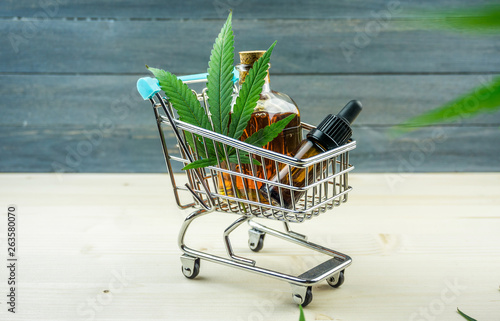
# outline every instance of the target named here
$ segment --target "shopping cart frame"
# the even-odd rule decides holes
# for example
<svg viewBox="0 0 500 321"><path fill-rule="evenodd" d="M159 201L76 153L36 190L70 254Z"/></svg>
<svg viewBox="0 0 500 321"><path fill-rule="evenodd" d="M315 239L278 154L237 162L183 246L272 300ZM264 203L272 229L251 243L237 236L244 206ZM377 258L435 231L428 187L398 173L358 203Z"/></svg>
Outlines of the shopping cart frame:
<svg viewBox="0 0 500 321"><path fill-rule="evenodd" d="M308 241L306 236L292 231L288 223L300 223L346 202L348 194L352 189L348 184L348 173L355 168L349 162L349 152L356 147L356 142L352 141L335 149L307 159L298 159L263 149L181 121L175 118L175 113L167 98L161 96L159 86L154 78L141 78L138 82L138 89L144 99L150 100L153 107L163 153L172 184L175 200L180 209L194 208L196 210L187 216L181 227L178 238L178 245L183 253L181 257L182 271L186 278L195 278L199 273L201 259L244 270L287 282L291 285L293 301L306 307L312 300L312 285L325 280L332 287L339 287L344 281L344 271L352 263L352 259L347 255ZM262 249L265 235L270 235L326 255L331 258L298 275L294 275L257 266L256 261L235 255L230 242L229 235L246 221L249 226L249 248L256 253ZM228 257L224 257L195 249L186 245L185 237L189 227L193 221L215 211L238 214L238 218L223 231L223 239ZM285 185L278 181L271 181L269 177L255 174L255 164L250 165L253 175L241 171L242 163L240 155L245 153L251 158L262 160L261 164L272 163L278 171L285 166L302 169L307 173L312 170L319 179L314 182L306 182L306 186ZM213 144L215 149L220 148L228 155L228 150L236 150L237 164L224 163L219 160L217 165L201 169L185 170L188 182L184 185L178 185L175 178L172 162L180 162L184 166L208 154L207 144ZM280 190L281 203L271 204L257 193L257 198L249 196L247 191L250 180L254 184L268 184L276 186ZM176 138L180 156L170 155L165 137L165 130L171 130ZM284 207L282 190L304 194L298 202L293 201L293 207ZM272 219L284 222L284 231L279 231L255 221L256 218ZM184 77L184 83L189 84L206 81L206 73ZM193 91L209 115L206 88L199 94ZM184 202L178 194L186 191L192 197L192 201ZM302 122L302 129L307 131L315 127ZM242 182L243 192L237 190L237 182ZM227 179L232 183L230 188L226 187Z"/></svg>

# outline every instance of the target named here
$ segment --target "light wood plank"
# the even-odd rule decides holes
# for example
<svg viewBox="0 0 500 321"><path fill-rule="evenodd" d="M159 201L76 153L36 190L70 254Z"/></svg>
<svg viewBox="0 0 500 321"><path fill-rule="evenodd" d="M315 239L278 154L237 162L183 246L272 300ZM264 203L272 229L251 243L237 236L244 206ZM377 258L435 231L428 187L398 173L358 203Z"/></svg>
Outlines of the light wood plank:
<svg viewBox="0 0 500 321"><path fill-rule="evenodd" d="M291 320L298 318L298 309L291 301L289 285L259 276L202 261L200 277L189 281L181 275L176 235L184 216L190 211L175 210L166 175L80 174L0 174L0 207L15 202L19 207L19 278L20 282L18 320L78 320L91 318L97 320L250 320L254 319ZM500 176L496 173L472 174L412 174L395 189L385 183L384 174L361 174L354 172L349 179L354 189L348 203L305 223L292 226L296 230L309 235L311 240L351 255L355 261L346 271L346 283L337 291L324 284L313 286L314 300L305 310L306 319L383 320L421 318L425 311L440 320L458 320L456 306L479 320L494 320L500 312L498 304L498 245ZM247 249L246 227L235 232L232 241L238 253L255 258L261 264L289 271L316 264L323 258L268 236L263 251L257 254ZM212 214L192 227L190 241L193 246L224 256L222 231L236 216ZM10 319L5 309L0 309L0 317ZM6 222L3 210L0 219ZM3 232L1 250L5 245ZM0 277L5 278L4 268Z"/></svg>
<svg viewBox="0 0 500 321"><path fill-rule="evenodd" d="M363 30L369 22L362 20L317 20L291 20L235 21L236 50L265 49L277 39L278 44L274 52L272 72L292 74L371 73L467 73L471 72L500 73L499 50L499 38L493 35L479 36L461 32L424 30L421 22L396 20L390 22L378 32L370 32L370 36L361 39L356 29ZM68 21L64 20L46 21L20 21L0 20L0 31L7 36L0 39L0 72L17 73L141 73L145 73L144 64L167 69L175 73L196 73L206 68L213 42L221 27L221 21L214 20L150 21Z"/></svg>

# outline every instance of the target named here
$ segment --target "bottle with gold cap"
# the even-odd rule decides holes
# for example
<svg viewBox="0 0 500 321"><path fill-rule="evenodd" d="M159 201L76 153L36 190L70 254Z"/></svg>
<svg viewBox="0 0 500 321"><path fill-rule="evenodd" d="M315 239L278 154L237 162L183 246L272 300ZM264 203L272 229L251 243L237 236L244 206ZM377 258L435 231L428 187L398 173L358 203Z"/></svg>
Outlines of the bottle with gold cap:
<svg viewBox="0 0 500 321"><path fill-rule="evenodd" d="M287 117L292 114L296 115L280 135L263 148L287 155L290 155L301 142L300 112L296 103L287 95L283 93L275 91L270 88L270 79L268 71L261 94L251 118L241 138L243 140L250 136L258 130ZM257 51L245 51L239 52L241 63L236 67L240 74L239 79L240 87L253 65L266 51L261 50Z"/></svg>
<svg viewBox="0 0 500 321"><path fill-rule="evenodd" d="M286 94L275 91L270 88L270 79L268 71L261 94L250 120L241 138L242 142L257 131L291 115L296 115L278 136L263 148L290 156L296 149L302 141L300 114L299 110L295 102ZM242 85L249 71L257 60L266 52L262 50L256 51L245 51L239 52L240 62L236 67L239 72L239 85ZM276 168L271 162L267 162L261 166L254 166L254 171L252 171L252 165L242 164L241 172L248 175L254 175L260 178L268 178L273 177L276 173ZM257 202L257 192L262 184L258 183L255 187L255 182L250 179L243 180L238 178L236 182L237 194L244 195L244 188L243 184L246 184L246 189L249 199Z"/></svg>

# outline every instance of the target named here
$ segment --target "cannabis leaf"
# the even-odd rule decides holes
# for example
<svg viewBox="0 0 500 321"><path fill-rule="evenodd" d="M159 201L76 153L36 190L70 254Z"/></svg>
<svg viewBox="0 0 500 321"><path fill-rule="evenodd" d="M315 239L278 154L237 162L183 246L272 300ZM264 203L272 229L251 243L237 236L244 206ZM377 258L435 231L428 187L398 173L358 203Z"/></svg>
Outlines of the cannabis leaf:
<svg viewBox="0 0 500 321"><path fill-rule="evenodd" d="M174 75L167 71L155 68L149 67L148 68L158 80L161 88L165 93L174 107L178 112L180 120L208 130L213 130L208 117L197 98L190 88Z"/></svg>
<svg viewBox="0 0 500 321"><path fill-rule="evenodd" d="M261 129L256 132L246 139L244 142L258 147L262 147L270 142L281 133L288 124L295 116L293 114L279 121Z"/></svg>
<svg viewBox="0 0 500 321"><path fill-rule="evenodd" d="M206 158L197 160L185 166L182 170L194 169L197 168L210 166L214 166L218 164L217 158L213 157L209 157L211 158ZM243 164L250 164L251 162L256 165L261 165L261 163L257 160L249 157L248 153L240 151L239 153L240 157L240 163ZM230 163L238 163L238 159L236 153L234 153L228 156L228 158Z"/></svg>
<svg viewBox="0 0 500 321"><path fill-rule="evenodd" d="M217 159L215 158L207 158L203 159L200 159L193 162L187 165L182 169L184 170L193 169L203 167L212 166L217 165Z"/></svg>
<svg viewBox="0 0 500 321"><path fill-rule="evenodd" d="M232 29L232 13L230 13L215 42L210 57L207 80L207 90L209 109L211 116L211 121L195 95L190 88L170 72L155 68L147 67L159 81L160 86L177 112L181 121L237 139L240 139L248 123L260 97L269 65L270 58L276 42L272 44L262 57L254 63L241 87L231 115L231 106L233 90L234 35ZM213 140L207 139L203 140L201 136L186 133L185 137L189 146L198 152L199 159L185 166L184 170L217 165L218 161L223 162L262 165L259 161L249 156L249 152L239 151L237 156L235 148L229 148L226 153L218 143L215 149ZM295 115L291 115L258 131L246 139L245 142L258 147L262 147L279 135Z"/></svg>
<svg viewBox="0 0 500 321"><path fill-rule="evenodd" d="M261 164L258 160L254 158L250 158L248 152L240 151L238 152L240 159L240 163L243 164L248 164L252 163L260 166ZM238 164L238 158L235 152L233 151L228 157L230 163Z"/></svg>
<svg viewBox="0 0 500 321"><path fill-rule="evenodd" d="M459 309L457 307L457 312L463 317L467 320L470 321L477 321L476 319L472 318L464 313Z"/></svg>
<svg viewBox="0 0 500 321"><path fill-rule="evenodd" d="M497 111L500 107L500 77L496 77L489 83L480 86L461 96L437 108L411 118L407 120L403 123L391 129L389 135L396 136L417 129L422 126L428 126L441 123L453 122L459 119L471 117L480 113ZM471 101L476 103L471 106Z"/></svg>
<svg viewBox="0 0 500 321"><path fill-rule="evenodd" d="M234 56L233 52L234 48L234 37L231 25L232 12L230 13L213 46L211 53L209 64L207 80L207 91L209 108L212 118L213 127L215 132L225 135L227 134L230 114L233 89L233 72Z"/></svg>
<svg viewBox="0 0 500 321"><path fill-rule="evenodd" d="M389 131L389 135L393 137L418 129L424 126L429 126L437 124L451 122L483 113L496 111L500 109L500 77L496 77L489 82L480 86L457 98L434 109L415 117L410 118L403 123L394 127ZM498 32L500 29L500 5L486 5L481 7L462 9L450 11L437 11L429 12L428 15L432 20L426 19L420 20L425 23L425 28L450 28L454 30L458 29L462 32L486 33L493 32Z"/></svg>
<svg viewBox="0 0 500 321"><path fill-rule="evenodd" d="M188 144L194 150L192 151L196 151L199 156L203 158L207 158L205 147L208 151L208 155L212 157L216 156L215 155L215 151L212 140L206 139L206 143L204 143L202 137L199 135L194 135L194 137L195 141L193 141L193 137L190 132L185 132L185 137ZM196 141L196 145L193 143Z"/></svg>
<svg viewBox="0 0 500 321"><path fill-rule="evenodd" d="M300 313L299 317L299 321L306 321L303 310L302 305L299 305Z"/></svg>
<svg viewBox="0 0 500 321"><path fill-rule="evenodd" d="M422 25L427 28L434 28L432 27L456 30L460 30L461 32L478 33L491 33L500 30L500 6L492 2L486 5L469 7L466 9L458 9L434 10L427 12L423 12L424 19L420 20Z"/></svg>
<svg viewBox="0 0 500 321"><path fill-rule="evenodd" d="M240 138L250 119L262 91L262 87L266 81L264 79L267 74L271 54L276 43L276 40L269 48L264 55L257 60L253 65L245 79L242 85L235 103L231 117L231 121L229 129L228 136L238 139Z"/></svg>
<svg viewBox="0 0 500 321"><path fill-rule="evenodd" d="M474 9L451 11L452 16L445 19L444 24L452 28L458 28L472 32L494 31L500 29L500 6L497 4L489 4L483 7L478 7Z"/></svg>
<svg viewBox="0 0 500 321"><path fill-rule="evenodd" d="M270 124L270 125L260 129L245 140L245 143L258 147L262 147L270 142L279 135L288 124L296 115L290 115L285 118L275 123ZM262 165L257 159L248 157L249 152L239 151L240 159L241 164L250 164L250 162L256 165ZM228 153L229 153L229 159L230 163L238 163L238 159L233 148L231 148Z"/></svg>
<svg viewBox="0 0 500 321"><path fill-rule="evenodd" d="M205 129L212 130L212 126L208 117L197 98L190 88L174 75L167 71L147 66L147 67L158 80L161 88L164 91L173 107L175 108L179 115L180 120L197 126ZM211 140L207 139L205 145L202 140L202 139L199 135L195 135L196 146L201 157L206 157L205 148L206 145L210 157L216 154ZM195 144L192 137L189 133L185 133L186 140L193 150L195 150Z"/></svg>

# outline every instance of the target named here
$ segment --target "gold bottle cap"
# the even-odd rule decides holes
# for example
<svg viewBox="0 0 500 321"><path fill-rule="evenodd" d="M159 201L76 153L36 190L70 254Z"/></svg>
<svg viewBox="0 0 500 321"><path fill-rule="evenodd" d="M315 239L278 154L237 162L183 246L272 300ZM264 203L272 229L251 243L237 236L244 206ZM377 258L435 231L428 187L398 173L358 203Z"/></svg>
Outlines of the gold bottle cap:
<svg viewBox="0 0 500 321"><path fill-rule="evenodd" d="M263 56L266 51L264 50L254 50L252 51L241 51L239 52L240 60L241 64L249 65L253 65L259 58Z"/></svg>

